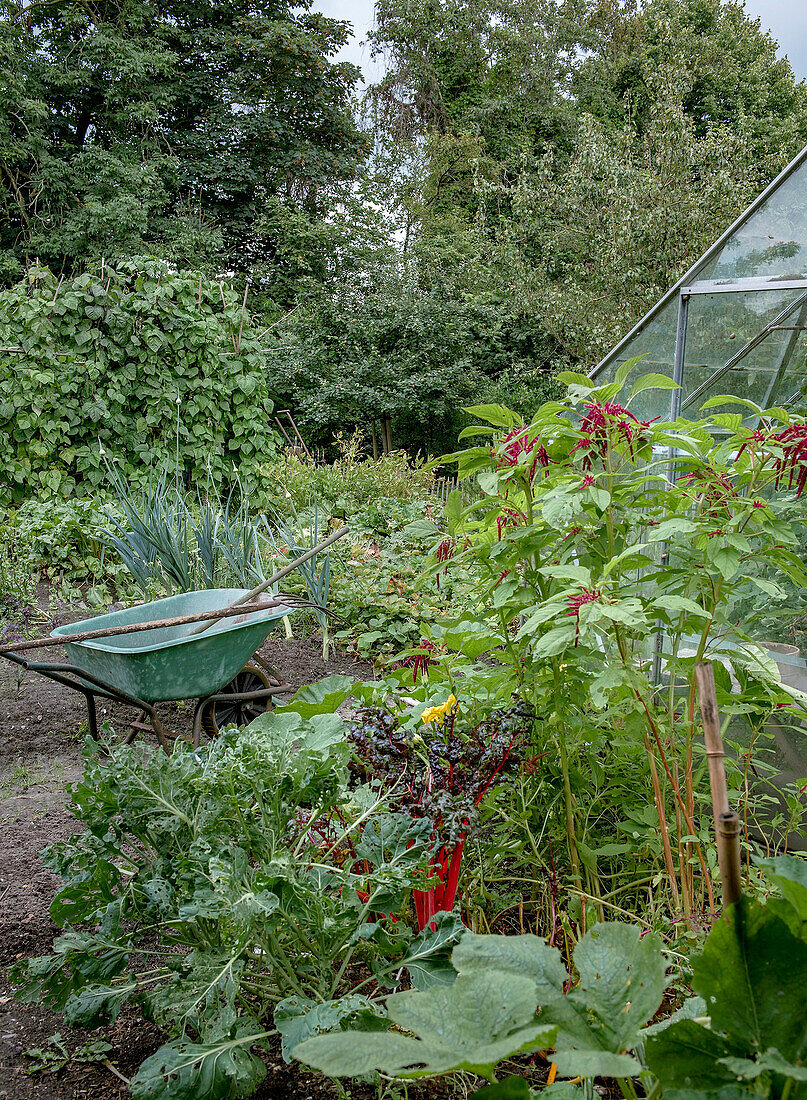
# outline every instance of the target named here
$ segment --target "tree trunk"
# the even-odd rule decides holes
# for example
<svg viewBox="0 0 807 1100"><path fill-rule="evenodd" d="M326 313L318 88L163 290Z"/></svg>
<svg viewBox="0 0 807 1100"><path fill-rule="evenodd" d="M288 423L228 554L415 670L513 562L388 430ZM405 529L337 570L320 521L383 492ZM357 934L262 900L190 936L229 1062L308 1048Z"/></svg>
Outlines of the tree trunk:
<svg viewBox="0 0 807 1100"><path fill-rule="evenodd" d="M372 442L373 452L373 458L376 462L379 456L378 449L378 440L376 428L376 421L374 417L371 421Z"/></svg>

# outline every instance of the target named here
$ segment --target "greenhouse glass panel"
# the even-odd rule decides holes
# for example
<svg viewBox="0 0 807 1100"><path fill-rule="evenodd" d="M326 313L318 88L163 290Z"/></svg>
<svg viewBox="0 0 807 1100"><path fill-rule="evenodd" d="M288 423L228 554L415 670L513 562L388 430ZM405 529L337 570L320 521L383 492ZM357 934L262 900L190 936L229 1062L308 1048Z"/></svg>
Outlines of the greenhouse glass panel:
<svg viewBox="0 0 807 1100"><path fill-rule="evenodd" d="M803 276L807 270L807 164L801 164L775 191L732 235L720 251L699 273L699 279L732 280L753 277L775 278Z"/></svg>
<svg viewBox="0 0 807 1100"><path fill-rule="evenodd" d="M735 293L703 294L693 295L688 303L680 411L693 417L706 399L715 395L726 394L764 404L767 395L778 391L781 387L774 384L778 373L792 362L795 349L792 337L799 334L795 328L807 305L807 287L801 291L742 291Z"/></svg>

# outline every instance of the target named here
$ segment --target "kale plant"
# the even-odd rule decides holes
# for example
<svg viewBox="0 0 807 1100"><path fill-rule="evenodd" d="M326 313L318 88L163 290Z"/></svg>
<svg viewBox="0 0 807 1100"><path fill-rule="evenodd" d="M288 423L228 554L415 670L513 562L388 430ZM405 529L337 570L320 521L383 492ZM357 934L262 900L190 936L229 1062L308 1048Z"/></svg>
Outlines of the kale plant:
<svg viewBox="0 0 807 1100"><path fill-rule="evenodd" d="M131 1085L137 1099L250 1096L266 1072L257 1051L280 1032L285 1054L290 1043L377 1011L373 997L395 986L405 971L419 988L441 979L450 946L463 929L458 919L447 913L432 932L414 935L404 920L396 920L413 886L428 879L430 824L389 812L365 788L348 793L348 749L339 715L319 712L342 701L348 691L332 677L319 692L306 688L285 711L266 713L245 730L230 729L202 749L178 741L171 756L139 746L119 746L103 758L88 748L84 779L72 789L73 811L85 831L46 850L45 860L65 881L50 911L63 930L49 956L31 960L16 973L25 999L41 998L64 1012L68 1024L94 1028L114 1020L125 1001L134 1002L169 1034L169 1040L141 1066Z"/></svg>

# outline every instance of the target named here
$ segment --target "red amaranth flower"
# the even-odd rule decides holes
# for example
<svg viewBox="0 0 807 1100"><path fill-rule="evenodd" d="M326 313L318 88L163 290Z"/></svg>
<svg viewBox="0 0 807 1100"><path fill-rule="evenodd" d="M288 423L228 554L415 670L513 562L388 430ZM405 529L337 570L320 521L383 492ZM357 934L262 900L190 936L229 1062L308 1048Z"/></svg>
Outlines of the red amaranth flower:
<svg viewBox="0 0 807 1100"><path fill-rule="evenodd" d="M590 589L583 587L579 595L571 596L567 599L567 615L574 616L576 621L574 646L578 646L580 623L579 618L581 607L589 603L596 602L602 595L601 590L596 590Z"/></svg>
<svg viewBox="0 0 807 1100"><path fill-rule="evenodd" d="M704 469L680 476L678 480L687 488L692 490L704 503L704 515L713 518L718 518L730 509L730 502L737 497L737 489L725 474L708 469Z"/></svg>
<svg viewBox="0 0 807 1100"><path fill-rule="evenodd" d="M438 546L436 552L436 560L438 565L443 564L444 566L443 572L447 572L448 567L447 563L453 555L456 547L456 541L451 538L446 538ZM436 581L438 590L440 586L440 572L438 568L436 575Z"/></svg>
<svg viewBox="0 0 807 1100"><path fill-rule="evenodd" d="M768 434L761 429L757 428L748 436L740 447L737 453L737 458L754 443L765 443L768 439Z"/></svg>
<svg viewBox="0 0 807 1100"><path fill-rule="evenodd" d="M521 454L528 454L533 455L533 460L528 475L531 481L538 465L544 468L548 467L551 461L543 445L535 446L540 436L529 437L527 428L512 429L503 441L503 454L499 455L497 463L498 468L518 466Z"/></svg>
<svg viewBox="0 0 807 1100"><path fill-rule="evenodd" d="M503 506L501 514L497 518L497 536L500 541L504 530L509 526L519 526L526 522L526 518L521 511L507 506Z"/></svg>
<svg viewBox="0 0 807 1100"><path fill-rule="evenodd" d="M404 666L413 668L413 683L417 682L418 675L422 673L426 675L433 660L433 656L438 652L438 647L430 640L422 637L419 644L419 649L424 652L417 653L403 661Z"/></svg>
<svg viewBox="0 0 807 1100"><path fill-rule="evenodd" d="M781 432L771 437L771 441L780 444L783 449L783 455L776 460L776 477L775 484L777 488L787 475L787 489L793 488L795 479L796 496L800 496L807 484L807 425L802 424L789 426Z"/></svg>
<svg viewBox="0 0 807 1100"><path fill-rule="evenodd" d="M626 408L618 403L608 402L590 402L585 405L589 411L580 419L579 430L585 435L572 449L570 453L580 450L588 452L583 459L583 468L587 470L591 468L593 450L603 459L613 440L625 442L632 459L635 454L635 445L645 440L644 432L654 421L640 421Z"/></svg>

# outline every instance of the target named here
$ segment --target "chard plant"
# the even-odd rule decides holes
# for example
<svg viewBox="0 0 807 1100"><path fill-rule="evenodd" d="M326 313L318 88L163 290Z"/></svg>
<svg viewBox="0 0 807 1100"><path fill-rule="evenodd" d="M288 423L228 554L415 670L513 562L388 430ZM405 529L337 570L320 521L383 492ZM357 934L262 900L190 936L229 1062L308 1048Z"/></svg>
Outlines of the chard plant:
<svg viewBox="0 0 807 1100"><path fill-rule="evenodd" d="M785 599L777 577L807 583L797 551L807 469L807 424L780 409L763 410L746 401L739 412L708 414L710 407L732 402L724 396L705 403L703 419L647 422L631 410L645 389L674 385L661 375L638 377L624 406L616 401L634 364L627 363L613 383L596 386L583 375L565 374L566 396L542 405L529 426L501 405L470 408L480 422L461 433L484 441L450 456L462 479L475 478L484 496L454 517L450 544L442 543L432 572L470 569L478 579L476 606L431 635L456 656L430 655L436 666L450 664L458 654L472 660L487 655L487 679L498 694L512 690L535 711L541 767L556 770L569 886L594 900L601 920L604 906L619 909L602 876L605 856L640 856L636 871L647 883L649 854L651 889L665 894L668 911L692 926L715 911L714 868L701 809L708 792L698 740L699 720L693 668L700 659L716 661L722 712L731 718L754 709L764 716L794 699L779 682L776 667L737 609Z"/></svg>
<svg viewBox="0 0 807 1100"><path fill-rule="evenodd" d="M463 852L467 838L479 831L479 806L492 787L515 775L523 759L523 743L532 723L532 716L524 708L512 707L495 711L475 725L460 713L456 697L451 693L445 702L432 706L415 706L407 716L388 706L365 706L348 721L348 734L357 758L354 766L363 780L374 784L389 797L391 807L415 821L426 822L432 842L430 869L434 885L412 892L419 929L436 928L435 914L453 911L457 895Z"/></svg>

